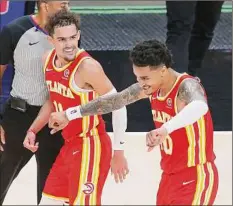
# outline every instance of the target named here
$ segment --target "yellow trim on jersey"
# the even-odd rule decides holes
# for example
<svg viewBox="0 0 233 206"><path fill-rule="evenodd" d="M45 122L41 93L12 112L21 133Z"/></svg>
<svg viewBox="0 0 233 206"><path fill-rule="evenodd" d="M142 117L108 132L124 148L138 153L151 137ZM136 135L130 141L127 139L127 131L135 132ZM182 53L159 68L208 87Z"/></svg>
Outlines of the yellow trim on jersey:
<svg viewBox="0 0 233 206"><path fill-rule="evenodd" d="M52 58L52 63L54 70L58 72L62 72L63 71L69 67L72 62L73 64L73 61L72 61L65 65L61 68L56 67L55 64L54 65L56 55L55 54L53 60ZM79 49L77 53L76 54L76 59L84 50L83 49Z"/></svg>
<svg viewBox="0 0 233 206"><path fill-rule="evenodd" d="M195 138L195 134L194 129L192 125L189 125L185 127L189 145L188 150L188 164L187 162L188 167L196 166L195 165L195 145L196 143Z"/></svg>
<svg viewBox="0 0 233 206"><path fill-rule="evenodd" d="M96 128L99 124L99 119L98 115L94 115L94 124L93 128L96 129ZM99 97L99 94L93 91L93 99L95 99ZM98 133L98 130L97 131Z"/></svg>
<svg viewBox="0 0 233 206"><path fill-rule="evenodd" d="M96 128L99 124L99 119L98 115L95 115L94 118L94 123L91 133L93 133L93 135L97 135L98 131L98 129Z"/></svg>
<svg viewBox="0 0 233 206"><path fill-rule="evenodd" d="M96 132L96 128L99 124L99 120L98 115L93 115L94 121L93 126L94 127L90 128L90 134L93 135L97 135ZM98 96L98 94L97 93L93 91L93 100L97 98Z"/></svg>
<svg viewBox="0 0 233 206"><path fill-rule="evenodd" d="M82 133L80 135L81 137L85 137L87 132L89 131L90 117L91 116L86 116L82 117ZM81 105L83 105L87 104L89 100L88 95L90 94L86 93L80 93L81 103Z"/></svg>
<svg viewBox="0 0 233 206"><path fill-rule="evenodd" d="M90 157L90 139L86 137L84 137L83 140L82 156L81 165L80 176L78 189L78 193L76 198L73 204L74 205L85 205L85 195L83 191L83 187L84 185L87 181L89 169Z"/></svg>
<svg viewBox="0 0 233 206"><path fill-rule="evenodd" d="M209 174L209 183L208 187L206 191L205 197L203 205L208 205L210 200L213 188L214 182L214 174L213 170L212 165L211 163L207 162L207 167Z"/></svg>
<svg viewBox="0 0 233 206"><path fill-rule="evenodd" d="M83 186L87 181L89 168L90 156L90 140L87 136L86 138L86 132L88 131L89 127L89 116L86 116L82 118L82 133L83 134L79 135L83 137L83 143L82 162L82 167L80 172L80 176L78 192L77 196L74 202L74 205L78 204L79 205L85 205L85 195L83 192ZM88 101L88 93L84 93L80 94L81 101L81 105L83 105L87 103Z"/></svg>
<svg viewBox="0 0 233 206"><path fill-rule="evenodd" d="M98 184L100 169L101 148L101 144L99 135L98 130L95 126L99 124L99 120L97 115L95 115L94 118L93 128L89 128L90 124L90 117L88 116L83 117L82 123L82 127L83 133L79 136L83 136L83 141L82 164L80 174L80 180L78 189L78 193L73 205L85 205L85 196L86 196L83 191L83 186L88 180L89 167L90 159L90 138L86 136L86 133L90 130L91 130L93 134L94 150L93 168L91 182L94 186L94 191L90 194L89 195L89 205L96 205L97 203L97 196ZM89 92L85 93L80 93L81 101L81 105L82 105L86 104L89 100ZM94 98L96 94L94 92L93 97Z"/></svg>
<svg viewBox="0 0 233 206"><path fill-rule="evenodd" d="M45 62L43 66L43 71L45 74L46 70L46 69L48 65L49 61L53 51L55 50L53 49L48 53L48 57L47 55Z"/></svg>
<svg viewBox="0 0 233 206"><path fill-rule="evenodd" d="M93 100L94 98L98 98L100 95L98 93L94 92Z"/></svg>
<svg viewBox="0 0 233 206"><path fill-rule="evenodd" d="M94 149L93 160L93 165L91 181L90 182L94 185L94 189L92 193L88 195L90 196L90 197L88 205L97 205L97 200L98 182L100 170L101 147L100 137L99 136L98 131L95 127L95 132L92 138L93 138ZM83 151L82 156L83 154L82 163L82 167L80 173L80 179L78 193L73 205L85 205L85 194L84 194L82 186L88 181L89 165L90 161L90 138L88 137L84 137L83 140L85 145L83 147ZM87 154L88 153L88 158L86 158Z"/></svg>
<svg viewBox="0 0 233 206"><path fill-rule="evenodd" d="M77 71L80 64L86 59L92 58L88 56L87 57L83 57L75 67L70 77L69 84L69 88L70 86L71 91L77 95L83 94L81 93L83 92L79 92L74 89L76 88L73 88L72 83L73 78L74 80L74 76L76 72Z"/></svg>
<svg viewBox="0 0 233 206"><path fill-rule="evenodd" d="M200 205L202 194L205 188L205 184L206 176L204 168L205 167L201 164L202 165L197 165L197 179L196 190L193 201L192 200L192 205Z"/></svg>
<svg viewBox="0 0 233 206"><path fill-rule="evenodd" d="M168 93L164 96L158 96L158 93L157 96L157 100L162 101L164 101L172 91L181 77L185 75L187 75L187 73L184 73L179 76L177 78L174 84Z"/></svg>
<svg viewBox="0 0 233 206"><path fill-rule="evenodd" d="M174 106L175 114L179 113L178 112L177 102L178 92L180 90L178 90L174 99Z"/></svg>
<svg viewBox="0 0 233 206"><path fill-rule="evenodd" d="M83 191L83 186L87 181L89 167L90 157L90 139L86 137L85 132L86 131L88 130L89 124L89 116L87 116L82 118L82 131L83 131L81 135L83 136L83 145L82 158L81 167L79 184L77 197L76 198L74 202L75 204L73 205L85 205L85 197ZM85 93L83 93L80 95L81 101L81 105L86 104L88 100L88 99Z"/></svg>
<svg viewBox="0 0 233 206"><path fill-rule="evenodd" d="M203 115L197 122L198 123L199 133L199 139L200 137L199 142L199 164L204 164L206 161L206 137L205 124L205 120Z"/></svg>
<svg viewBox="0 0 233 206"><path fill-rule="evenodd" d="M94 162L92 176L92 182L94 186L94 190L91 194L90 197L90 205L97 205L97 201L98 183L100 171L100 167L101 151L101 144L99 134L97 129L95 127L95 135L93 136L95 152L94 150Z"/></svg>
<svg viewBox="0 0 233 206"><path fill-rule="evenodd" d="M54 196L43 192L42 194L47 197L51 199L65 201L69 201L69 198L61 197Z"/></svg>

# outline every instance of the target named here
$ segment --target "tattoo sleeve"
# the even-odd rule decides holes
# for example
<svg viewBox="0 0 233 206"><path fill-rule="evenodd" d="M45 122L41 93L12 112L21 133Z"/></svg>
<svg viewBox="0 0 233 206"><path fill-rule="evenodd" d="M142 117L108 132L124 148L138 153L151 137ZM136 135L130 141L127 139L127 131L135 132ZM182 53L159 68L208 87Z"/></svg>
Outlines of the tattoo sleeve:
<svg viewBox="0 0 233 206"><path fill-rule="evenodd" d="M97 114L104 114L112 112L112 111L117 110L129 104L133 103L142 98L141 96L141 92L142 90L138 83L132 85L124 90L120 92L103 97L100 97L86 104L81 106L80 111L82 116L89 116Z"/></svg>
<svg viewBox="0 0 233 206"><path fill-rule="evenodd" d="M205 96L204 91L200 84L197 80L191 79L185 79L181 84L178 92L178 96L177 96L179 99L187 104L195 100L202 100L206 102L206 100Z"/></svg>

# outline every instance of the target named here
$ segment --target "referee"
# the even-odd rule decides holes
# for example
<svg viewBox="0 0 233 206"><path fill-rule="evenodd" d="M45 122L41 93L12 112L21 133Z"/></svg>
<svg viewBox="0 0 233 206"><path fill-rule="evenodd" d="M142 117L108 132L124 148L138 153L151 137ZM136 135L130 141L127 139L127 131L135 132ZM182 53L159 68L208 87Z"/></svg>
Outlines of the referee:
<svg viewBox="0 0 233 206"><path fill-rule="evenodd" d="M1 130L1 136L0 147L2 151L0 162L0 205L2 205L5 197L10 186L21 170L33 156L33 153L23 147L23 142L28 129L40 110L41 107L47 98L48 94L44 79L43 66L41 60L43 53L52 48L48 42L46 32L43 28L49 15L50 15L61 9L68 9L69 1L49 1L41 0L37 2L38 10L38 14L25 16L19 18L13 21L4 27L0 34L0 81L8 64L12 64L15 70L10 97L5 105L5 109L2 115ZM37 166L37 201L40 202L42 192L46 179L51 167L63 144L63 140L60 134L50 136L50 130L47 126L37 135L40 146L36 154Z"/></svg>

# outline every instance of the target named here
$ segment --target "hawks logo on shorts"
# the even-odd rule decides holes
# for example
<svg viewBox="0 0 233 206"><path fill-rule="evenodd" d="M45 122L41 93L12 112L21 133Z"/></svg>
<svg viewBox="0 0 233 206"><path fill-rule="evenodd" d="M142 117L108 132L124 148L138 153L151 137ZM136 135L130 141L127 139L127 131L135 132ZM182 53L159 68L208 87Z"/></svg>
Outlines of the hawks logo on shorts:
<svg viewBox="0 0 233 206"><path fill-rule="evenodd" d="M83 193L87 195L90 195L94 190L94 184L89 182L87 183L85 183L84 186Z"/></svg>
<svg viewBox="0 0 233 206"><path fill-rule="evenodd" d="M8 12L9 8L9 1L7 0L1 0L0 3L0 15L6 14Z"/></svg>

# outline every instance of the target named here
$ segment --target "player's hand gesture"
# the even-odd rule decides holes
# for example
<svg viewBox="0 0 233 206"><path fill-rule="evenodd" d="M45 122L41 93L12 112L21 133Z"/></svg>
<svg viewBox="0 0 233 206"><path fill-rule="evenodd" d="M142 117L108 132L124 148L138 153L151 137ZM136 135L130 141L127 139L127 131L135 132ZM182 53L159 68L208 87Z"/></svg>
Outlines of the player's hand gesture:
<svg viewBox="0 0 233 206"><path fill-rule="evenodd" d="M146 143L148 147L148 152L152 151L154 147L159 145L164 141L166 136L168 135L167 130L163 127L161 127L157 129L151 131L146 134Z"/></svg>
<svg viewBox="0 0 233 206"><path fill-rule="evenodd" d="M126 178L126 175L129 173L128 164L126 159L124 155L124 151L119 150L115 150L111 162L111 174L114 175L115 182L118 183L120 180L121 184Z"/></svg>
<svg viewBox="0 0 233 206"><path fill-rule="evenodd" d="M58 131L63 129L68 125L69 121L65 113L66 112L54 112L52 113L51 113L48 125L49 125L49 128L52 128L51 133L52 134L56 133Z"/></svg>
<svg viewBox="0 0 233 206"><path fill-rule="evenodd" d="M36 142L36 136L34 132L28 131L24 141L23 143L24 147L28 149L33 152L36 152L38 150L39 144L40 143Z"/></svg>

